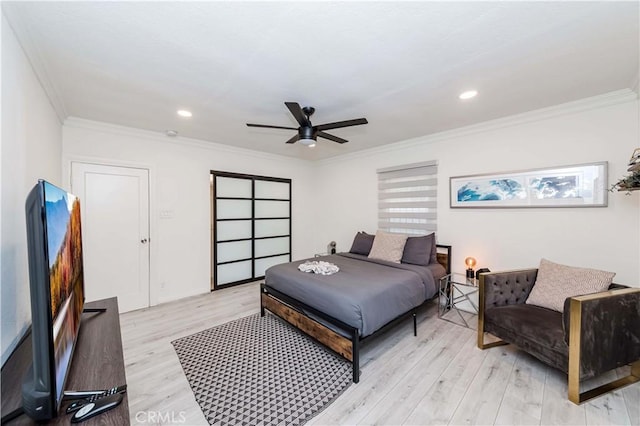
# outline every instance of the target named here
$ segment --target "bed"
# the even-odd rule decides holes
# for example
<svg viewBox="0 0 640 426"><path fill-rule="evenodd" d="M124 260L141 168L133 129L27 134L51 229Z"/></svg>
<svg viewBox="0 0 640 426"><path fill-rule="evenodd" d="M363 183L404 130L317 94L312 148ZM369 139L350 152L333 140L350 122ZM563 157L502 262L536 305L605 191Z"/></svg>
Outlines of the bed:
<svg viewBox="0 0 640 426"><path fill-rule="evenodd" d="M353 367L353 382L359 382L359 349L362 341L409 317L413 317L414 335L417 335L416 310L438 294L438 280L450 272L451 247L433 243L434 254L425 264L397 263L368 257L363 253L341 253L277 265L268 269L265 274L265 282L261 284L261 316L267 310L280 317L351 362ZM332 275L323 275L298 271L298 266L308 260L329 262L338 266L340 271Z"/></svg>

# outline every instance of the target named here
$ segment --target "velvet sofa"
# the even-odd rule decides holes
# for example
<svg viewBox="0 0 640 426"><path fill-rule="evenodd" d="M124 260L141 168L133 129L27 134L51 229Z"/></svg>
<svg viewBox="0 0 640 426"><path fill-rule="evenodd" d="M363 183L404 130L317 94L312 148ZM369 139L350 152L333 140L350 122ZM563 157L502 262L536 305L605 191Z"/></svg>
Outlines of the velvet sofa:
<svg viewBox="0 0 640 426"><path fill-rule="evenodd" d="M478 348L484 349L502 344L513 344L545 363L568 374L568 399L577 404L623 386L640 380L640 288L633 288L612 284L607 291L568 298L564 302L564 311L560 312L525 303L536 281L538 269L522 270L481 274L479 280ZM586 392L580 392L580 382L605 372L631 363L631 373L625 377ZM489 333L502 340L485 344L485 333Z"/></svg>

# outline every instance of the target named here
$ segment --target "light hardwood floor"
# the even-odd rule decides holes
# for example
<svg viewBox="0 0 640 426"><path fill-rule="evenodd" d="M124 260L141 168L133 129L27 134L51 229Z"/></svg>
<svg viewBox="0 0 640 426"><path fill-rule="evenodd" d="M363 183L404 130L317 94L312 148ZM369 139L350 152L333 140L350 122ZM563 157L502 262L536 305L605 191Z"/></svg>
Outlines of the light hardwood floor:
<svg viewBox="0 0 640 426"><path fill-rule="evenodd" d="M579 406L567 401L566 375L547 367L525 353L509 345L481 351L475 347L475 331L438 319L436 305L432 304L418 314L418 336L414 338L410 319L364 344L361 355L361 382L352 385L331 405L311 421L311 425L357 424L421 424L578 425L640 424L640 384L635 384ZM170 341L259 311L259 288L257 282L120 315L132 424L173 424L206 425L206 421L195 400ZM603 378L594 379L590 386L624 373L622 369Z"/></svg>

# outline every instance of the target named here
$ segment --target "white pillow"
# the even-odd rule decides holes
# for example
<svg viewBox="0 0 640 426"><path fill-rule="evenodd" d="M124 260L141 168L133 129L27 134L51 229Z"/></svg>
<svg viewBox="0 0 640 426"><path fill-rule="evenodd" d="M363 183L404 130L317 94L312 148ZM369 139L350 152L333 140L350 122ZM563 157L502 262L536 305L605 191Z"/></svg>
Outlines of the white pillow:
<svg viewBox="0 0 640 426"><path fill-rule="evenodd" d="M371 258L383 260L395 263L401 263L402 256L408 235L402 234L389 233L378 230L374 239L372 247L368 257Z"/></svg>
<svg viewBox="0 0 640 426"><path fill-rule="evenodd" d="M525 303L543 307L557 311L563 312L565 299L569 297L600 292L607 290L611 283L615 273L585 268L572 267L551 262L542 258L538 271L535 283Z"/></svg>

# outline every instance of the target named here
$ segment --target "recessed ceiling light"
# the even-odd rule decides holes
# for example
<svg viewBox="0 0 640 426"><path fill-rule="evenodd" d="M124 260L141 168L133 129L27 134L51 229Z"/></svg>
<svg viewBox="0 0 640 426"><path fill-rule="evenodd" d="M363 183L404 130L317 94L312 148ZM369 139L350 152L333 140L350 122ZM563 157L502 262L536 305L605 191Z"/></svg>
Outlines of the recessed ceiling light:
<svg viewBox="0 0 640 426"><path fill-rule="evenodd" d="M179 110L178 109L177 114L182 117L188 118L192 117L192 113L190 111L186 110Z"/></svg>
<svg viewBox="0 0 640 426"><path fill-rule="evenodd" d="M470 99L475 97L479 93L475 90L469 90L464 92L463 92L459 95L459 99L464 100Z"/></svg>
<svg viewBox="0 0 640 426"><path fill-rule="evenodd" d="M171 130L166 130L166 135L170 137L176 137L178 134L179 133L175 130L173 130L169 129Z"/></svg>

